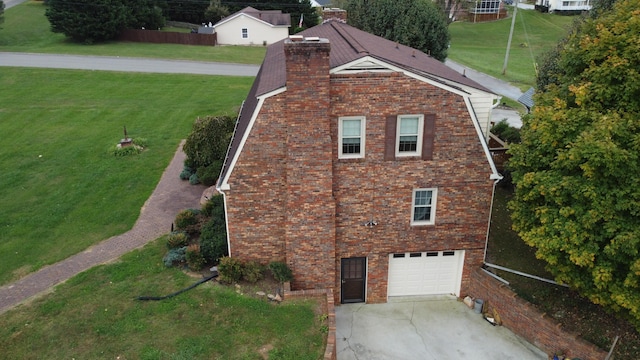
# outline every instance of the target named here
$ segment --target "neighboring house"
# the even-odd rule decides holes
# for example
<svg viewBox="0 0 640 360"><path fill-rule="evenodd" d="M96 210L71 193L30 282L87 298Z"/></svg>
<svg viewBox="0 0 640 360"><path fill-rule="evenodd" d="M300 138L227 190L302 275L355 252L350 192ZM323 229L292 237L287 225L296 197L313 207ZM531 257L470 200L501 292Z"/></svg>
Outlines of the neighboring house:
<svg viewBox="0 0 640 360"><path fill-rule="evenodd" d="M331 2L331 0L311 0L310 2L312 7L320 7L322 8L330 6Z"/></svg>
<svg viewBox="0 0 640 360"><path fill-rule="evenodd" d="M564 12L577 13L583 11L587 11L591 9L592 5L592 0L536 0L536 9L543 12Z"/></svg>
<svg viewBox="0 0 640 360"><path fill-rule="evenodd" d="M469 7L468 14L468 21L473 22L477 22L492 21L501 19L507 17L508 14L504 6L504 2L500 0L476 0L473 5Z"/></svg>
<svg viewBox="0 0 640 360"><path fill-rule="evenodd" d="M288 37L291 24L290 14L284 14L279 10L275 10L261 11L251 7L248 7L225 18L212 26L217 34L217 43L220 45L268 45L284 39Z"/></svg>
<svg viewBox="0 0 640 360"><path fill-rule="evenodd" d="M463 76L422 52L367 33L333 19L269 46L258 75L242 108L217 187L224 194L230 256L265 263L276 260L285 261L293 271L292 289L334 289L337 301L378 303L394 296L453 294L460 296L467 293L470 272L483 263L494 185L501 177L493 164L487 143L490 112L498 97L479 84Z"/></svg>

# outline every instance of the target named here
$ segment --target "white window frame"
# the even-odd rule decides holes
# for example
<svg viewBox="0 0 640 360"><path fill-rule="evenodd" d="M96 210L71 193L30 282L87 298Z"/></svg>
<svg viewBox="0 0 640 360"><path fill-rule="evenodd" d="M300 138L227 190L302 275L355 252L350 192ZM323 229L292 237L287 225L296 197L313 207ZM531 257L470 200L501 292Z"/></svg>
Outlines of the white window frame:
<svg viewBox="0 0 640 360"><path fill-rule="evenodd" d="M396 128L396 132L395 153L396 157L421 156L422 152L423 137L424 129L424 114L407 114L405 115L398 115L397 119ZM404 118L418 118L418 127L417 140L416 151L400 151L399 147L400 143L401 131L401 123Z"/></svg>
<svg viewBox="0 0 640 360"><path fill-rule="evenodd" d="M241 31L241 36L243 39L247 39L248 37L248 28L242 28Z"/></svg>
<svg viewBox="0 0 640 360"><path fill-rule="evenodd" d="M338 159L344 159L365 158L365 150L366 118L363 116L351 116L347 117L339 117L338 126ZM343 153L343 121L358 120L360 121L360 153L356 154L348 153Z"/></svg>
<svg viewBox="0 0 640 360"><path fill-rule="evenodd" d="M419 226L422 225L435 225L435 219L437 199L437 188L420 188L413 190L411 208L411 225ZM416 205L416 194L421 191L431 191L431 202L430 206L431 210L430 215L430 220L417 220L419 221L414 220L415 210L417 206L424 207L420 205Z"/></svg>

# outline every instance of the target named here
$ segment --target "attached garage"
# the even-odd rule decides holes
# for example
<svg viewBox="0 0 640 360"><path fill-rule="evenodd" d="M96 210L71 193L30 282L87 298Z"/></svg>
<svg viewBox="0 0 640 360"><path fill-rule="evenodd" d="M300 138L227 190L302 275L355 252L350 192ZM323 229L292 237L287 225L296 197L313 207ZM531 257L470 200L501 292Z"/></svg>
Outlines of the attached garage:
<svg viewBox="0 0 640 360"><path fill-rule="evenodd" d="M390 254L389 263L387 296L409 296L442 295L454 294L459 296L464 258L464 250L456 251L433 251Z"/></svg>

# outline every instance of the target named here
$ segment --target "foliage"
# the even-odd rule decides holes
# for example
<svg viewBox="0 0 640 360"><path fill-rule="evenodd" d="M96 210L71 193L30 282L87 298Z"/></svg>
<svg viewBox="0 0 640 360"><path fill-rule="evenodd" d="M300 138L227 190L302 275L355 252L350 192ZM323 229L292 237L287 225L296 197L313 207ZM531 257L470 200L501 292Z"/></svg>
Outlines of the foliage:
<svg viewBox="0 0 640 360"><path fill-rule="evenodd" d="M490 132L499 137L500 139L509 143L520 143L520 129L510 126L506 120L502 120L491 127Z"/></svg>
<svg viewBox="0 0 640 360"><path fill-rule="evenodd" d="M209 0L166 0L167 7L166 10L166 15L169 20L185 22L196 24L200 24L204 22L205 18L205 12L209 5Z"/></svg>
<svg viewBox="0 0 640 360"><path fill-rule="evenodd" d="M143 148L134 144L133 145L125 146L120 146L119 144L113 146L110 151L114 156L119 157L124 157L132 155L140 154L142 152Z"/></svg>
<svg viewBox="0 0 640 360"><path fill-rule="evenodd" d="M220 258L220 263L218 264L219 280L224 283L233 283L239 281L242 277L242 271L243 265L241 261L236 258L226 257Z"/></svg>
<svg viewBox="0 0 640 360"><path fill-rule="evenodd" d="M166 20L164 16L162 7L167 5L161 0L122 0L125 5L126 6L131 9L131 19L127 25L128 28L139 29L143 28L148 29L159 30L165 26Z"/></svg>
<svg viewBox="0 0 640 360"><path fill-rule="evenodd" d="M203 213L210 217L209 221L202 227L199 241L202 255L208 263L217 263L223 257L228 255L228 247L226 229L224 210L224 201L222 195L215 195L203 207Z"/></svg>
<svg viewBox="0 0 640 360"><path fill-rule="evenodd" d="M190 175L188 180L191 185L195 185L200 184L200 182L197 173L194 173Z"/></svg>
<svg viewBox="0 0 640 360"><path fill-rule="evenodd" d="M190 270L195 271L200 271L204 266L207 263L201 253L200 248L198 244L192 244L187 247L186 252L186 262Z"/></svg>
<svg viewBox="0 0 640 360"><path fill-rule="evenodd" d="M222 168L223 161L217 160L211 164L207 166L203 166L198 168L196 174L198 181L203 184L207 186L211 186L215 184Z"/></svg>
<svg viewBox="0 0 640 360"><path fill-rule="evenodd" d="M291 14L291 32L296 28L300 21L301 15L303 18L303 28L309 28L319 24L319 17L315 9L311 4L310 0L264 0L257 4L252 6L257 9L262 10L280 10L286 14ZM228 5L229 12L234 13L241 10L246 7L246 3L239 2L235 3L229 2Z"/></svg>
<svg viewBox="0 0 640 360"><path fill-rule="evenodd" d="M166 267L171 267L177 264L185 263L186 259L186 254L187 246L182 247L170 249L167 253L163 258L163 262Z"/></svg>
<svg viewBox="0 0 640 360"><path fill-rule="evenodd" d="M254 261L249 261L244 263L242 267L242 278L248 282L252 283L256 283L264 278L264 266Z"/></svg>
<svg viewBox="0 0 640 360"><path fill-rule="evenodd" d="M227 148L233 132L235 123L235 119L228 116L211 116L203 118L199 118L194 122L192 130L185 142L183 149L189 160L191 166L197 168L209 166L216 161L223 161L226 154Z"/></svg>
<svg viewBox="0 0 640 360"><path fill-rule="evenodd" d="M194 174L193 170L189 167L185 165L179 176L180 179L183 180L189 180L190 177Z"/></svg>
<svg viewBox="0 0 640 360"><path fill-rule="evenodd" d="M4 13L5 5L3 1L4 0L0 0L0 24L1 26L4 21ZM0 27L1 30L3 28L1 27Z"/></svg>
<svg viewBox="0 0 640 360"><path fill-rule="evenodd" d="M192 226L198 224L198 219L199 209L185 209L180 212L176 215L175 222L176 228L179 230L188 230Z"/></svg>
<svg viewBox="0 0 640 360"><path fill-rule="evenodd" d="M418 49L430 55L441 62L447 58L447 51L450 40L447 17L442 9L431 0L353 0L347 5L348 23L360 29L399 43Z"/></svg>
<svg viewBox="0 0 640 360"><path fill-rule="evenodd" d="M293 275L291 270L286 263L278 261L274 261L269 263L268 267L271 271L275 279L281 283L288 282L293 280Z"/></svg>
<svg viewBox="0 0 640 360"><path fill-rule="evenodd" d="M565 71L558 75L558 82L547 86L545 92L537 94L533 114L524 119L521 144L512 146L510 164L516 189L515 199L511 203L513 226L526 243L536 248L536 256L548 262L548 269L558 281L568 284L595 303L607 306L615 310L626 309L640 323L640 229L637 225L640 214L640 77L640 0L617 1L612 12L605 12L598 18L585 20L578 31L571 35L559 57L559 63Z"/></svg>
<svg viewBox="0 0 640 360"><path fill-rule="evenodd" d="M204 16L204 22L210 22L214 24L230 14L228 7L221 5L221 0L212 0L209 6L205 11Z"/></svg>
<svg viewBox="0 0 640 360"><path fill-rule="evenodd" d="M188 246L189 242L189 237L186 232L182 231L173 231L168 235L167 242L167 248L170 249L178 248Z"/></svg>

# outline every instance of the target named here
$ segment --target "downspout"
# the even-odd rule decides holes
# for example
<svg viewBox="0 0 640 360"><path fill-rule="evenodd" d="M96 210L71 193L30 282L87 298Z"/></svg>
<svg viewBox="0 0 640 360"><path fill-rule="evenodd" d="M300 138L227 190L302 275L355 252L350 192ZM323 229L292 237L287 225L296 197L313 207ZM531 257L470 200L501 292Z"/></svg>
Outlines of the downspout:
<svg viewBox="0 0 640 360"><path fill-rule="evenodd" d="M503 177L501 175L497 174L492 174L490 178L494 180L492 191L491 201L488 221L487 228L485 243L483 258L483 264L487 263L486 262L486 258L490 231L492 215L494 203L495 194L495 190L498 183Z"/></svg>

